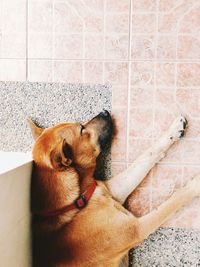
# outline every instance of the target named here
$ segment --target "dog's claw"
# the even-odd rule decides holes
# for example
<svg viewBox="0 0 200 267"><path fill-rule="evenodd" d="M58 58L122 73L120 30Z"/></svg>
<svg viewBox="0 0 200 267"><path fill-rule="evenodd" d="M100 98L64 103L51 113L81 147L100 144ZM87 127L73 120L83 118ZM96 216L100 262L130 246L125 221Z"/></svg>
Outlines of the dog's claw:
<svg viewBox="0 0 200 267"><path fill-rule="evenodd" d="M185 117L185 122L184 120L183 125L183 126L185 130L188 125L188 122L186 118Z"/></svg>
<svg viewBox="0 0 200 267"><path fill-rule="evenodd" d="M185 135L185 131L183 130L178 131L180 132L180 138L181 138ZM184 127L184 129L185 129L185 128Z"/></svg>

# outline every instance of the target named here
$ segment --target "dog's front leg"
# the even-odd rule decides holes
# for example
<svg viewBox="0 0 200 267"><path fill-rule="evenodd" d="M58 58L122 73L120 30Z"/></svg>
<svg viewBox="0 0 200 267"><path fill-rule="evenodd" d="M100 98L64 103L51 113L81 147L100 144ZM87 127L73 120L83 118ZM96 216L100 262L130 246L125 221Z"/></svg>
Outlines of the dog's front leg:
<svg viewBox="0 0 200 267"><path fill-rule="evenodd" d="M187 120L183 116L179 116L173 123L166 133L159 139L157 143L146 151L137 159L135 161L127 170L113 178L107 181L106 180L106 184L114 198L115 198L122 203L124 203L126 199L129 195L141 182L155 164L161 159L165 156L165 153L173 143L179 140L184 134L185 129L187 124Z"/></svg>
<svg viewBox="0 0 200 267"><path fill-rule="evenodd" d="M200 175L198 175L192 180L184 187L176 191L168 200L161 204L158 208L142 217L138 219L138 232L139 240L142 241L146 238L160 226L172 215L181 208L187 204L189 204L195 197L200 196Z"/></svg>

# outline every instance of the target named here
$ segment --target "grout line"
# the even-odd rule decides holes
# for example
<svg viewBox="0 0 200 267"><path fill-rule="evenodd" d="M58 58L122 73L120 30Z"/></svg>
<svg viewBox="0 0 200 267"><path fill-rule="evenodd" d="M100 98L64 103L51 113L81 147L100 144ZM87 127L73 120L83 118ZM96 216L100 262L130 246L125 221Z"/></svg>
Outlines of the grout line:
<svg viewBox="0 0 200 267"><path fill-rule="evenodd" d="M179 167L190 166L195 168L198 167L198 168L200 167L200 163L196 163L184 162L178 163L180 162L172 162L170 161L166 162L168 161L164 162L161 161L157 163L156 166L159 165L164 166ZM124 162L117 160L112 160L112 163L116 164L125 165L129 165L135 162L133 161L135 160L131 161L127 161L129 162L122 161Z"/></svg>
<svg viewBox="0 0 200 267"><path fill-rule="evenodd" d="M154 139L155 122L155 116L156 110L155 112L156 99L157 83L156 77L157 77L157 71L158 54L158 38L159 20L158 16L159 6L159 0L157 0L156 3L156 24L155 35L155 39L154 56L155 60L154 65L154 81L153 98L153 129L152 138Z"/></svg>
<svg viewBox="0 0 200 267"><path fill-rule="evenodd" d="M157 69L158 51L157 53L158 47L158 30L159 26L158 23L159 17L158 19L159 4L159 0L157 0L156 3L156 21L155 38L154 57L155 57L154 66L154 79L153 96L153 115L152 138L151 144L153 145L155 138L155 124L156 106L156 101L157 83ZM150 211L152 211L153 206L153 202L152 193L153 195L152 179L150 181ZM150 175L152 176L153 174L151 173Z"/></svg>
<svg viewBox="0 0 200 267"><path fill-rule="evenodd" d="M83 44L82 49L83 47L82 55L83 53L83 57L85 60L85 48L86 36L85 32L86 34L86 28L84 18L83 20L83 25L82 38ZM85 83L85 62L83 59L82 66L82 82Z"/></svg>
<svg viewBox="0 0 200 267"><path fill-rule="evenodd" d="M92 59L88 58L84 59L85 58L36 58L28 57L29 60L47 60L68 61L84 61L103 62L136 62L140 63L142 62L147 63L145 62L154 63L158 63L162 64L169 63L175 64L173 63L184 64L200 64L200 59L184 59L180 60L170 59L158 59L160 60L152 59L139 59L137 58L133 60L127 59L119 59L109 58L111 59L99 58L101 59L96 58ZM3 57L0 59L25 59L23 58L11 58Z"/></svg>
<svg viewBox="0 0 200 267"><path fill-rule="evenodd" d="M129 154L129 139L130 115L130 109L131 85L131 62L129 61L128 64L128 71L127 94L127 102L128 100L127 107L127 123L126 128L127 126L126 144L126 162L128 162ZM129 40L128 55L128 59L130 60L131 58L131 53L132 35L132 1L134 0L130 0L129 13Z"/></svg>
<svg viewBox="0 0 200 267"><path fill-rule="evenodd" d="M174 96L172 97L174 97L174 101L177 108L180 109L180 105L178 104L177 103L177 97L176 99L177 91L177 83L178 75L177 77L178 73L178 66L176 61L175 66L175 72L174 76L175 74L174 81L174 93L173 91ZM177 62L178 56L178 29L179 27L177 23L175 33L176 34L175 43L175 59ZM183 160L183 151L181 148L181 153L180 158L181 164ZM182 174L181 183L182 185L183 177L183 167L182 169Z"/></svg>
<svg viewBox="0 0 200 267"><path fill-rule="evenodd" d="M55 1L53 0L52 5L52 57L51 62L52 60L51 65L51 73L52 77L51 79L54 83L55 81L55 72L54 65L55 61L53 60L55 53Z"/></svg>
<svg viewBox="0 0 200 267"><path fill-rule="evenodd" d="M200 141L200 137L193 137L195 138L185 136L183 140L181 140L181 141L185 140L183 141ZM135 137L129 137L133 140L146 140L144 141L149 140L149 141L153 138L149 137L137 137L133 136ZM155 139L159 138L159 136L156 136ZM165 132L164 130L162 134L166 133Z"/></svg>
<svg viewBox="0 0 200 267"><path fill-rule="evenodd" d="M27 57L26 56L24 57L16 58L12 57L8 58L9 57L1 57L0 59L3 60L1 59L6 60L19 60L20 61L21 60L26 61ZM25 54L26 54L26 53L25 52Z"/></svg>
<svg viewBox="0 0 200 267"><path fill-rule="evenodd" d="M81 33L78 34L82 34L84 40L83 45L83 56L85 53L85 37L86 27L84 18L79 13L76 9L77 8L74 8L72 4L67 1L66 3L70 9L74 11L74 12L80 19L83 25L83 29ZM85 65L84 63L85 59L71 59L74 61L80 61L78 62L82 61L82 83L86 82L85 81ZM84 2L83 0L83 4L86 6ZM56 60L54 57L54 61Z"/></svg>
<svg viewBox="0 0 200 267"><path fill-rule="evenodd" d="M200 38L200 34L197 32L192 32L194 33L188 32L178 32L178 36L184 36L195 37ZM175 32L158 32L158 34L157 32L158 36L163 37L176 37L177 33ZM148 33L150 32L145 33L147 32L135 32L134 35L139 36L152 36L153 33L152 32ZM121 32L121 34L125 34L125 32ZM114 32L113 33L114 35Z"/></svg>
<svg viewBox="0 0 200 267"><path fill-rule="evenodd" d="M82 36L82 32L57 32L56 35L59 36L69 36L71 35ZM127 36L128 34L128 32L119 32L109 31L109 36L114 36L112 37L119 36ZM100 37L102 36L102 32L89 32L85 31L85 34L86 32L88 36L95 36ZM35 32L38 34L42 34L47 33L42 31L40 32ZM150 35L151 37L151 34L143 34L146 35ZM105 17L104 13L103 16L104 17Z"/></svg>
<svg viewBox="0 0 200 267"><path fill-rule="evenodd" d="M192 32L185 33L185 32L183 33L178 33L178 37L186 36L187 37L195 37L199 39L200 38L200 34L198 32L190 33ZM71 35L82 35L82 32L56 32L56 35L68 36ZM159 32L158 31L158 36L163 37L176 37L176 32L165 33ZM134 36L144 36L151 37L153 33L154 32L134 32ZM110 30L109 35L113 36L117 36L122 35L122 36L127 35L130 33L128 32L117 32L111 31ZM87 35L97 36L101 36L103 34L100 32L87 32L86 31ZM33 33L40 35L41 34L45 34L49 32L44 31L33 31ZM2 30L2 33L8 33L7 31ZM23 34L25 32L21 31L23 32L18 31L17 33L19 33ZM8 32L11 33L16 33L16 31L13 32L11 31Z"/></svg>
<svg viewBox="0 0 200 267"><path fill-rule="evenodd" d="M28 81L28 69L29 71L28 64L28 56L29 40L29 32L28 28L29 24L28 21L29 23L29 8L28 1L30 0L26 0L26 60L25 58L26 64L26 81Z"/></svg>
<svg viewBox="0 0 200 267"><path fill-rule="evenodd" d="M105 43L106 29L105 25L106 19L105 15L106 9L106 0L104 0L103 7L103 58L105 58ZM103 71L102 69L103 75L103 83L105 83L105 62L102 62L103 66Z"/></svg>
<svg viewBox="0 0 200 267"><path fill-rule="evenodd" d="M180 165L179 163L179 165L181 168L181 186L184 186L183 180L184 174L184 165Z"/></svg>

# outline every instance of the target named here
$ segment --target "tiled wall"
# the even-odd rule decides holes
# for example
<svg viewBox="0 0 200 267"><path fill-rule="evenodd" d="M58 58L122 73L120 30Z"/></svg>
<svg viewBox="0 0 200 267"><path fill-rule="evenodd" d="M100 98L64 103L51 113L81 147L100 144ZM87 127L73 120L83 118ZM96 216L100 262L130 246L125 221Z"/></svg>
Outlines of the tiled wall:
<svg viewBox="0 0 200 267"><path fill-rule="evenodd" d="M146 180L134 194L137 198L132 199L132 210L138 215L143 214L151 210L168 197L176 187L181 186L196 173L200 172L200 26L200 2L196 0L26 0L0 0L0 80L55 81L97 83L111 83L113 90L113 112L116 116L119 127L119 134L112 152L113 164L113 174L125 169L139 154L156 140L178 114L186 114L189 120L190 126L186 138L172 148L165 159L150 174ZM196 200L164 225L200 228L200 216L199 207L200 201Z"/></svg>

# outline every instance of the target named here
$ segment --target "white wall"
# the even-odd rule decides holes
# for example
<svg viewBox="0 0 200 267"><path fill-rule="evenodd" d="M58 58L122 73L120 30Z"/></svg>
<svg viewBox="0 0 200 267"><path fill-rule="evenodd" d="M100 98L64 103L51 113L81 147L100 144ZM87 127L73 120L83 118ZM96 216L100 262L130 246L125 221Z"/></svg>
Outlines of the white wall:
<svg viewBox="0 0 200 267"><path fill-rule="evenodd" d="M0 174L0 266L7 267L31 267L31 246L30 223L31 219L30 212L30 187L31 175L32 163L30 159L25 163L18 158L18 167L11 170L6 171L5 168L6 164L10 168L6 161L7 157L2 157L1 153L0 161L1 167L4 166L4 172ZM10 167L13 163L14 157L10 156ZM15 163L16 166L16 160Z"/></svg>

